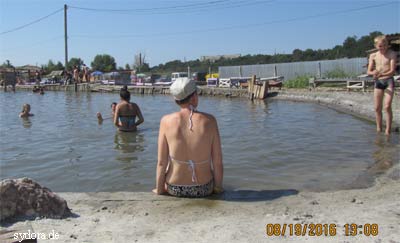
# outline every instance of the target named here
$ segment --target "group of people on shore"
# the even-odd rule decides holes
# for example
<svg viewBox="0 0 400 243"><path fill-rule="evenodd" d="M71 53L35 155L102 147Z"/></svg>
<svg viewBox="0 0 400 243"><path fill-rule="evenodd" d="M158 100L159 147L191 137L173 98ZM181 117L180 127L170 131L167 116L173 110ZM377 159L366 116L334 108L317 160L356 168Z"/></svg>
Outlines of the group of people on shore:
<svg viewBox="0 0 400 243"><path fill-rule="evenodd" d="M89 67L84 64L83 64L81 68L78 67L80 66L75 65L72 70L66 70L64 74L65 82L65 84L81 83L86 82L90 82L90 72Z"/></svg>
<svg viewBox="0 0 400 243"><path fill-rule="evenodd" d="M89 67L87 67L84 63L81 68L83 70L80 70L78 66L74 66L73 71L73 75L72 75L74 83L90 82L90 72Z"/></svg>

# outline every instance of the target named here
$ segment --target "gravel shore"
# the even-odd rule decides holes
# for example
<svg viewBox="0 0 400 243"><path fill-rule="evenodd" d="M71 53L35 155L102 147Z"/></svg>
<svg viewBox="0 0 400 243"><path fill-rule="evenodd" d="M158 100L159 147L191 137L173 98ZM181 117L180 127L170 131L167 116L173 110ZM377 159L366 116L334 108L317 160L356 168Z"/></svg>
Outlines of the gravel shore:
<svg viewBox="0 0 400 243"><path fill-rule="evenodd" d="M365 92L357 92L337 91L330 89L315 91L288 89L290 90L272 91L270 93L270 99L279 99L297 101L318 103L329 107L335 109L375 122L375 116L373 95L373 91ZM400 124L400 94L397 90L392 101L393 121L393 130L399 130ZM385 121L386 117L385 112L383 112L383 118Z"/></svg>

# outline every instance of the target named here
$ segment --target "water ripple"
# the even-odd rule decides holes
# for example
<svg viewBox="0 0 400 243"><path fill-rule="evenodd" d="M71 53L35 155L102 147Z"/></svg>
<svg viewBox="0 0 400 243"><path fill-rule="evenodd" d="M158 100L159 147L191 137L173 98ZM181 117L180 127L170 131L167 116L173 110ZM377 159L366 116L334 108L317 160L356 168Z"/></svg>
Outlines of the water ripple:
<svg viewBox="0 0 400 243"><path fill-rule="evenodd" d="M110 103L118 101L118 94L105 94L48 92L43 96L26 92L8 93L2 92L0 96L2 114L12 114L1 117L0 133L2 138L0 144L1 148L0 173L1 178L28 176L33 178L56 191L149 191L154 187L157 156L157 141L159 122L163 115L177 110L177 106L169 96L133 96L132 98L141 108L146 121L136 133L118 133L110 120L105 120L102 125L97 124L96 113L110 114ZM225 169L224 186L233 189L269 190L279 189L326 190L360 185L363 175L372 176L383 172L399 161L398 149L399 141L398 135L389 138L376 133L373 124L348 115L318 105L281 101L259 101L251 102L245 99L231 99L208 97L200 97L199 110L215 115L219 125L222 143ZM17 117L23 103L31 103L33 116L27 122Z"/></svg>

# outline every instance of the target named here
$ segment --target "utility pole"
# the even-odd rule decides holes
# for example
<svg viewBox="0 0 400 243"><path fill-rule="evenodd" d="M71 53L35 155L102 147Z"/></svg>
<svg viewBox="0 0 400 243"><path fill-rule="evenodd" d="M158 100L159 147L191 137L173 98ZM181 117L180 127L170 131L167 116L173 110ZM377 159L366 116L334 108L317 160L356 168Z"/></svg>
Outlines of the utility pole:
<svg viewBox="0 0 400 243"><path fill-rule="evenodd" d="M68 5L64 4L64 32L65 48L65 70L67 70L68 58L68 51L67 34L67 6Z"/></svg>
<svg viewBox="0 0 400 243"><path fill-rule="evenodd" d="M139 72L140 72L142 64L142 55L140 51L139 56L139 68L138 66Z"/></svg>

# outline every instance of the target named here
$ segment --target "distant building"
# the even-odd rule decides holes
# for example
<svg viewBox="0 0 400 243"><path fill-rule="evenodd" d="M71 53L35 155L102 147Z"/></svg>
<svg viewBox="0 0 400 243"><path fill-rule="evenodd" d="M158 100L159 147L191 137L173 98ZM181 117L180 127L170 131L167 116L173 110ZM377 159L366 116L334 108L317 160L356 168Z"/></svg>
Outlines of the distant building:
<svg viewBox="0 0 400 243"><path fill-rule="evenodd" d="M200 61L209 61L214 62L222 58L226 59L230 59L237 58L241 56L240 54L233 54L229 55L222 55L206 56L202 56L200 57Z"/></svg>

